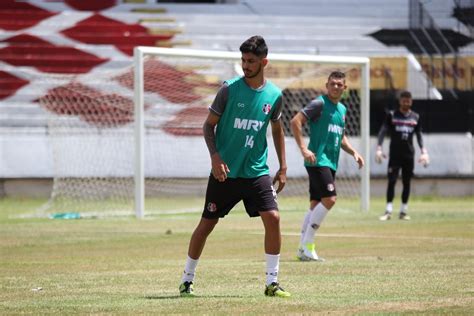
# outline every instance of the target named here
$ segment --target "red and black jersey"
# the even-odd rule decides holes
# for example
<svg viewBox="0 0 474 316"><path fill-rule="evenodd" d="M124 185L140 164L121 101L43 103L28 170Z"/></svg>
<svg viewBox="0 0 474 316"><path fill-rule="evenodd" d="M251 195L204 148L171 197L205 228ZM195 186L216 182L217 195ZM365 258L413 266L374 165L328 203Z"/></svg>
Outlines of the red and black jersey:
<svg viewBox="0 0 474 316"><path fill-rule="evenodd" d="M398 110L395 111L390 111L387 115L383 124L378 134L378 145L382 145L384 139L387 133L389 133L391 139L390 146L390 158L401 158L414 157L413 135L416 134L417 140L421 149L423 147L422 130L419 120L419 114L413 111L405 114Z"/></svg>

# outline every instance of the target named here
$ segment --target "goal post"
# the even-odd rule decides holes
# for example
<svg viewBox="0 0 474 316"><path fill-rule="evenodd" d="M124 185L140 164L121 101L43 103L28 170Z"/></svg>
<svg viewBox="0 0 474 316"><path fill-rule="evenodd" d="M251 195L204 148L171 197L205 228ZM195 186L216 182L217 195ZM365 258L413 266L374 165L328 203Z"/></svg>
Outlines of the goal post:
<svg viewBox="0 0 474 316"><path fill-rule="evenodd" d="M147 89L148 80L158 80L152 76L173 76L171 68L179 68L180 76L184 76L183 91L179 91L178 81L167 82L161 81L164 86L169 84L165 103L175 103L177 107L185 109L199 103L201 107L195 107L196 111L188 111L191 117L195 112L201 114L193 119L198 122L199 127L203 125L201 108L206 110L211 101L209 95L215 95L219 84L223 81L239 74L240 52L148 47L134 47L134 141L135 149L134 182L135 216L142 219L145 215L146 167L147 159L145 138L147 137L145 111L147 105L146 94L160 93L161 88ZM365 159L366 165L361 171L350 169L342 172L342 179L350 179L348 186L360 196L360 207L364 212L369 210L370 179L369 90L370 92L369 59L364 57L329 56L290 54L268 54L271 68L267 77L280 87L294 108L303 106L316 95L324 92L321 83L326 81L328 72L332 70L346 70L356 77L357 87L352 87L349 82L349 89L358 90L347 96L355 117L352 123L355 127L353 133L359 140L356 147ZM168 132L175 135L183 135L179 130L184 129L184 135L192 136L196 137L196 127L183 126L182 116L179 121L166 127ZM193 96L185 89L206 90L213 90L206 98L202 97L203 93ZM297 163L301 171L302 159L289 165L288 182L292 181L292 170ZM153 71L152 75L146 76L147 67L153 67L152 60L163 69ZM191 144L184 142L181 146L188 146L189 151L194 151L197 146L205 147L204 142ZM295 190L303 196L307 194L307 184L302 180L303 184ZM288 154L294 140L289 135L286 141ZM168 153L178 159L180 154L171 152L174 148L168 148ZM181 191L182 187L171 186L171 190ZM193 117L184 120L192 126ZM300 171L294 178L305 178ZM177 174L167 176L188 178L189 177ZM294 113L289 111L287 119ZM169 144L173 144L177 140L171 140ZM176 110L173 115L180 116ZM194 84L198 80L202 85ZM172 168L164 164L165 169Z"/></svg>
<svg viewBox="0 0 474 316"><path fill-rule="evenodd" d="M54 74L38 78L36 87L40 96L38 102L47 115L48 122L44 137L51 151L54 179L51 197L38 215L61 215L65 213L78 213L83 217L134 216L138 218L163 214L180 214L201 211L207 182L210 172L210 161L201 126L208 115L208 109L223 81L242 75L241 54L237 52L167 48L136 47L133 65L127 64L119 68L108 68L85 74ZM345 132L352 144L365 158L367 166L360 171L350 155L341 153L336 177L338 195L348 201L347 208L354 210L369 210L369 62L367 58L282 54L270 54L264 75L282 90L283 105L281 122L285 131L286 158L288 166L286 187L279 195L280 207L288 211L306 209L308 204L308 178L300 152L292 135L290 119L314 98L326 92L325 83L330 72L337 70L345 72L348 87L341 101L347 107ZM268 128L268 163L272 176L278 168L278 161ZM303 134L308 142L309 129L306 123Z"/></svg>

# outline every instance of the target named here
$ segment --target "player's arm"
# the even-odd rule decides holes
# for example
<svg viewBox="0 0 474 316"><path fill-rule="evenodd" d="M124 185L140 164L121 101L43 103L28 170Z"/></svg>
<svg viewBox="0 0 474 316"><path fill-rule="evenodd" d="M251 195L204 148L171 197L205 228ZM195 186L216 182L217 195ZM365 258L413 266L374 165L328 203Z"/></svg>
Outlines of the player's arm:
<svg viewBox="0 0 474 316"><path fill-rule="evenodd" d="M364 160L360 154L353 148L345 134L344 135L342 139L341 146L341 147L344 151L354 157L355 160L358 164L359 165L359 169L363 167L365 163Z"/></svg>
<svg viewBox="0 0 474 316"><path fill-rule="evenodd" d="M302 129L307 120L311 118L314 122L321 116L323 104L321 100L314 100L303 109L303 110L299 112L292 118L291 123L291 127L293 135L303 157L305 161L311 164L315 164L317 158L315 154L308 149L303 137L302 133Z"/></svg>
<svg viewBox="0 0 474 316"><path fill-rule="evenodd" d="M422 133L422 128L418 117L418 121L417 124L415 128L415 132L418 144L420 148L421 152L421 154L418 161L420 163L425 167L429 166L430 160L429 155L427 150L424 146L423 138Z"/></svg>
<svg viewBox="0 0 474 316"><path fill-rule="evenodd" d="M301 113L303 112L299 112L291 119L291 127L294 138L302 155L304 158L304 160L312 164L316 163L316 157L314 153L308 149L302 134L302 127L307 121L306 117Z"/></svg>
<svg viewBox="0 0 474 316"><path fill-rule="evenodd" d="M227 177L227 173L230 171L227 165L223 161L220 156L217 150L216 145L215 127L219 121L220 117L212 112L210 112L203 126L204 138L210 154L211 159L212 171L213 176L219 181L221 182L225 181Z"/></svg>
<svg viewBox="0 0 474 316"><path fill-rule="evenodd" d="M278 185L275 191L278 193L283 190L286 183L286 174L287 168L286 159L285 142L284 131L282 126L281 119L276 121L271 121L271 124L273 140L277 155L280 167L275 176L273 181L274 185L278 181Z"/></svg>
<svg viewBox="0 0 474 316"><path fill-rule="evenodd" d="M221 182L225 181L227 177L227 173L230 171L227 165L221 158L217 150L216 141L215 128L219 121L221 116L224 111L228 96L228 89L227 85L223 85L218 92L212 104L209 108L209 112L208 116L205 121L203 127L203 132L205 141L208 148L211 159L211 164L212 168L211 171L213 175L217 180Z"/></svg>
<svg viewBox="0 0 474 316"><path fill-rule="evenodd" d="M383 152L383 148L382 145L387 132L389 128L389 125L391 121L391 117L390 113L388 113L378 133L377 142L377 146L375 156L375 160L377 163L381 163L384 158L385 160L386 156Z"/></svg>
<svg viewBox="0 0 474 316"><path fill-rule="evenodd" d="M273 184L278 183L276 191L278 193L282 191L286 183L286 173L287 169L286 158L285 139L284 130L281 121L281 113L283 105L281 97L279 98L275 105L275 109L272 114L271 120L272 136L278 159L280 167L275 176L273 180Z"/></svg>

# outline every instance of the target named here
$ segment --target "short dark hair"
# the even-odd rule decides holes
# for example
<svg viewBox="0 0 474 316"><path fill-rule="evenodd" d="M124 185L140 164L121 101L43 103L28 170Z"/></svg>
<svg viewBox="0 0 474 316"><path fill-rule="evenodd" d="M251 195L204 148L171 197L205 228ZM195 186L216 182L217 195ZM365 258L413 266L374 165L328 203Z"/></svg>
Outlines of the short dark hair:
<svg viewBox="0 0 474 316"><path fill-rule="evenodd" d="M328 82L331 78L340 79L344 79L344 81L346 77L345 73L344 73L340 71L333 71L333 73L332 71L328 77Z"/></svg>
<svg viewBox="0 0 474 316"><path fill-rule="evenodd" d="M399 96L400 100L402 98L410 98L410 99L412 98L412 94L409 91L405 90L401 92Z"/></svg>
<svg viewBox="0 0 474 316"><path fill-rule="evenodd" d="M260 57L266 57L268 53L268 48L265 41L263 37L257 35L251 37L242 43L240 47L240 51L243 53L252 53L257 56Z"/></svg>

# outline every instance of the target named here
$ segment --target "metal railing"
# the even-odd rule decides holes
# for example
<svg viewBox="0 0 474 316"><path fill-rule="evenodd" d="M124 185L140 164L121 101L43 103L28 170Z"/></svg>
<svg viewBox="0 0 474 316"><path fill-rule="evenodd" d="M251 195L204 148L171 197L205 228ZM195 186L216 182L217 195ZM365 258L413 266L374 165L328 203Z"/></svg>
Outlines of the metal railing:
<svg viewBox="0 0 474 316"><path fill-rule="evenodd" d="M429 56L430 68L429 73L427 74L430 80L428 80L428 91L434 83L435 74L434 55L439 55L441 58L442 68L439 74L442 79L442 88L451 92L451 93L456 99L457 97L455 90L457 90L459 76L458 71L458 53L449 42L441 30L436 24L434 20L424 7L423 3L419 0L409 0L409 29L410 35L423 55ZM447 79L447 75L448 71L453 74L453 86L448 88ZM446 54L454 56L454 61L452 65L446 61ZM437 34L436 38L440 39L442 44L442 48L437 40L431 34ZM430 47L427 47L420 35L420 32Z"/></svg>
<svg viewBox="0 0 474 316"><path fill-rule="evenodd" d="M469 23L463 23L470 21L471 17L465 15L462 10L464 8L474 8L474 0L454 0L455 8L455 10L459 13L458 20L458 32L462 32L462 26L464 25L465 28L469 34L470 38L474 38L474 26Z"/></svg>

